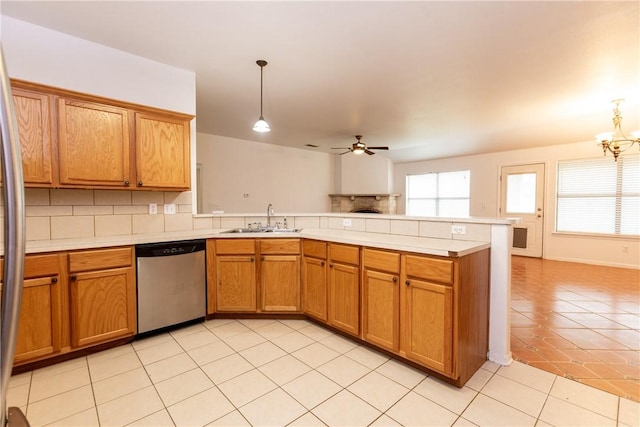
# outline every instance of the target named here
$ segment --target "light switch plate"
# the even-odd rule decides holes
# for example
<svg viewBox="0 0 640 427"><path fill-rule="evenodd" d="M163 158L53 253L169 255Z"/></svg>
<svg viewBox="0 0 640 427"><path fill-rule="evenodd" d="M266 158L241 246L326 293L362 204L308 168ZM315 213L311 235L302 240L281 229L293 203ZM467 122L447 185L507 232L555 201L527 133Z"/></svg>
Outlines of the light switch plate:
<svg viewBox="0 0 640 427"><path fill-rule="evenodd" d="M149 203L148 209L148 213L152 215L154 215L158 213L157 208L157 203Z"/></svg>
<svg viewBox="0 0 640 427"><path fill-rule="evenodd" d="M466 234L466 227L463 225L452 225L451 229L451 233L454 234Z"/></svg>
<svg viewBox="0 0 640 427"><path fill-rule="evenodd" d="M346 227L351 227L352 225L352 220L349 218L343 218L343 226Z"/></svg>
<svg viewBox="0 0 640 427"><path fill-rule="evenodd" d="M164 214L170 214L168 215L176 214L176 205L174 204L165 204L164 207Z"/></svg>

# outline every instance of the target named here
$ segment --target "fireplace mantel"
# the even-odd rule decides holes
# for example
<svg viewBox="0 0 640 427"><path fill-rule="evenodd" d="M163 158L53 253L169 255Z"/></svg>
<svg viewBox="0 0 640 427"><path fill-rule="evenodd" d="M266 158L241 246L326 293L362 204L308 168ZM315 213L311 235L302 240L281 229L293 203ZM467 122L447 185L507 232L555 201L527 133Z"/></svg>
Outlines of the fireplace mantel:
<svg viewBox="0 0 640 427"><path fill-rule="evenodd" d="M332 212L340 212L345 213L363 210L370 210L385 214L397 214L397 199L401 194L329 194L332 201Z"/></svg>

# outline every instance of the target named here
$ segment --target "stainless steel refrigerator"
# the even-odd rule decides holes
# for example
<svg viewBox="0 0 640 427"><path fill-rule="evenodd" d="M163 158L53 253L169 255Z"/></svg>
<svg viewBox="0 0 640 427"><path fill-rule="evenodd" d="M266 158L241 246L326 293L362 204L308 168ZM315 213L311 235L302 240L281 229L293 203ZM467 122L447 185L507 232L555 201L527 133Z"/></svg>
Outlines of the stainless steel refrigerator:
<svg viewBox="0 0 640 427"><path fill-rule="evenodd" d="M4 267L2 281L2 296L0 310L0 425L14 427L29 426L26 418L19 408L8 408L6 399L13 365L22 294L25 248L24 186L18 129L9 78L6 69L3 52L0 45L0 85L1 89L0 106L1 148L0 154L2 173L2 195L4 202Z"/></svg>

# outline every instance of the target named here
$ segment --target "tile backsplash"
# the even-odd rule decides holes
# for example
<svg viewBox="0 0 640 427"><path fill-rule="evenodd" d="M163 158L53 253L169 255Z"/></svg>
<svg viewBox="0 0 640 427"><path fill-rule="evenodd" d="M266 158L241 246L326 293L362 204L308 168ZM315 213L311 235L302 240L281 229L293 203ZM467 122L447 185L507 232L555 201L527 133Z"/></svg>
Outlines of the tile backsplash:
<svg viewBox="0 0 640 427"><path fill-rule="evenodd" d="M141 191L61 189L38 189L30 188L25 190L26 236L27 241L73 238L98 237L172 231L192 230L194 228L192 208L192 192L163 192ZM176 214L168 215L163 214L165 204L176 204ZM157 203L157 214L149 214L149 203Z"/></svg>
<svg viewBox="0 0 640 427"><path fill-rule="evenodd" d="M40 241L75 238L87 238L198 230L223 229L245 227L250 223L259 222L266 223L266 217L251 215L193 216L192 192L164 192L109 190L41 189L29 188L25 190L26 224L26 241ZM354 215L346 214L291 215L288 219L289 228L319 228L445 239L467 240L491 242L491 223L467 221L463 224L466 230L464 234L452 234L452 226L457 223L449 219L426 219L401 216ZM175 204L176 214L163 213L165 204ZM157 214L149 214L149 203L157 204ZM284 217L277 216L272 218L273 223L284 224ZM0 242L4 239L4 229L0 225ZM0 223L4 219L0 209Z"/></svg>

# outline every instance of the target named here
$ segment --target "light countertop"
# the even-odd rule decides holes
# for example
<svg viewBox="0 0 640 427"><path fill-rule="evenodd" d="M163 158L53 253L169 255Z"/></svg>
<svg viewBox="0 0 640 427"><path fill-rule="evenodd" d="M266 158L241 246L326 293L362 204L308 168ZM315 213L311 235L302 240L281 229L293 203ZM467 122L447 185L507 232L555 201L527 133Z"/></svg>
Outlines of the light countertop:
<svg viewBox="0 0 640 427"><path fill-rule="evenodd" d="M161 242L209 238L306 238L341 243L373 247L432 255L455 257L462 256L491 247L490 243L484 242L431 238L378 233L324 229L304 229L296 233L289 232L285 233L244 233L240 234L224 233L219 229L171 232L73 239L64 239L40 241L28 241L26 250L28 254L37 253L111 247Z"/></svg>

